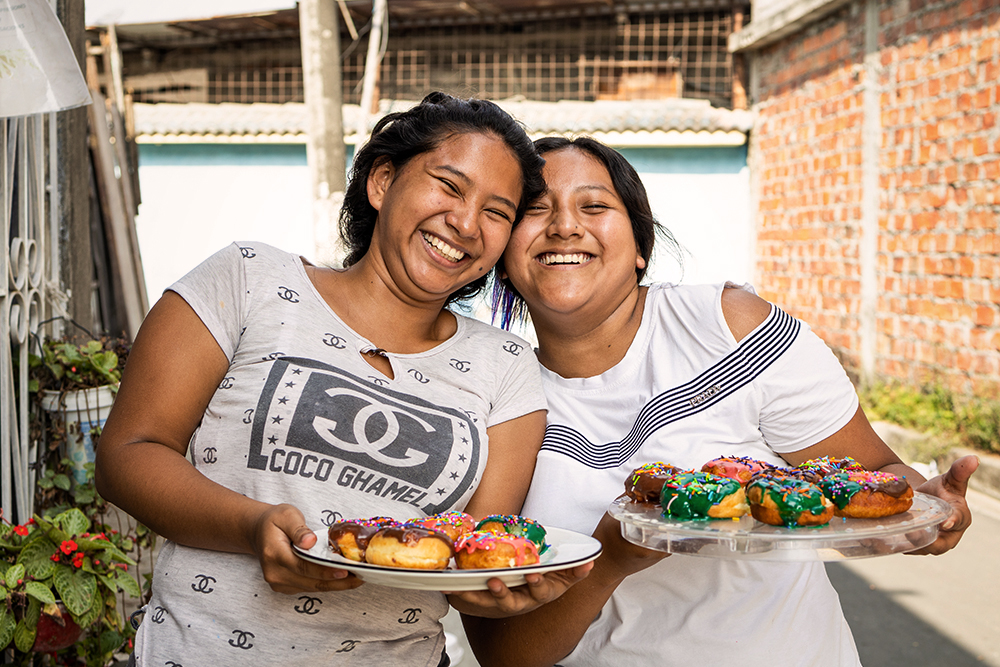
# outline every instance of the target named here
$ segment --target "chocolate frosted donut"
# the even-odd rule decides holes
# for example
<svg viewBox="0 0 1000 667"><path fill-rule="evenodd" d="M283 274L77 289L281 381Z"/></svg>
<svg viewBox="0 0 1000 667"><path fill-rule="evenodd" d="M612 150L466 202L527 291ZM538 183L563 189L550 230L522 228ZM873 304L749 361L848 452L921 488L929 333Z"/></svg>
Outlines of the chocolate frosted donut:
<svg viewBox="0 0 1000 667"><path fill-rule="evenodd" d="M637 502L659 503L660 496L664 481L670 476L685 470L663 462L652 462L635 469L625 481L625 493L631 499Z"/></svg>
<svg viewBox="0 0 1000 667"><path fill-rule="evenodd" d="M747 486L746 491L751 513L754 518L770 525L799 526L813 526L827 524L834 514L834 505L824 495L822 491L817 485L791 474L769 475L767 473L755 475Z"/></svg>
<svg viewBox="0 0 1000 667"><path fill-rule="evenodd" d="M682 472L670 476L665 480L662 488L660 502L665 517L682 520L720 518L735 518L747 513L746 497L742 485L734 480L703 472Z"/></svg>
<svg viewBox="0 0 1000 667"><path fill-rule="evenodd" d="M819 485L825 495L834 503L836 516L852 518L875 518L893 515L907 511L912 504L913 490L905 478L888 473L863 470L849 470L830 474L820 481Z"/></svg>
<svg viewBox="0 0 1000 667"><path fill-rule="evenodd" d="M454 552L453 544L448 535L411 524L404 524L381 529L371 537L364 559L370 564L391 567L419 569L446 569Z"/></svg>
<svg viewBox="0 0 1000 667"><path fill-rule="evenodd" d="M854 470L859 471L866 470L861 464L851 457L836 458L827 456L821 458L808 460L797 467L803 470L811 471L823 477L837 472Z"/></svg>
<svg viewBox="0 0 1000 667"><path fill-rule="evenodd" d="M374 517L369 519L358 519L339 522L332 524L328 530L328 540L332 551L350 560L358 562L364 562L366 549L371 538L378 530L388 526L399 525L397 521L388 517Z"/></svg>

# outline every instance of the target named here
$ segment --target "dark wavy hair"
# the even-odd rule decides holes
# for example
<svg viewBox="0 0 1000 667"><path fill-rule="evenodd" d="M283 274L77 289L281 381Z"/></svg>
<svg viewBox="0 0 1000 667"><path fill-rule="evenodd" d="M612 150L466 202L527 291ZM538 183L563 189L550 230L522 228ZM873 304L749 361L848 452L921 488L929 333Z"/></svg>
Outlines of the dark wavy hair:
<svg viewBox="0 0 1000 667"><path fill-rule="evenodd" d="M523 217L527 205L545 190L541 171L544 161L537 153L523 126L497 105L485 100L456 98L441 92L435 92L428 95L417 105L405 111L388 114L377 122L368 141L355 155L339 218L339 232L348 252L342 264L347 267L357 263L369 250L379 212L370 203L367 192L368 176L375 166L388 159L398 172L413 158L435 149L447 139L457 134L478 133L493 135L505 143L521 165L522 191L513 223L517 224ZM493 268L486 274L449 295L448 303L469 298L481 292L495 272Z"/></svg>
<svg viewBox="0 0 1000 667"><path fill-rule="evenodd" d="M667 244L672 254L681 262L680 247L670 231L659 223L653 214L646 190L638 174L625 157L612 148L590 137L582 136L572 139L561 137L544 137L533 142L539 155L572 147L582 151L601 162L607 170L613 185L628 213L634 238L640 255L645 261L645 268L636 268L637 282L641 282L649 265L657 237ZM524 322L528 314L525 301L508 279L496 279L493 283L492 298L493 322L508 330L515 322ZM502 258L497 268L502 270Z"/></svg>

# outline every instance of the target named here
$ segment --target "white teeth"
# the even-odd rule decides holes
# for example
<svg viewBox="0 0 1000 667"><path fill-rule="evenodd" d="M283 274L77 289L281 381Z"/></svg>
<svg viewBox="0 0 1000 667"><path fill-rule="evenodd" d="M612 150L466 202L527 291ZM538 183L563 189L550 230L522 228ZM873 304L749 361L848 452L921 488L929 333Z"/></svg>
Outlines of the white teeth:
<svg viewBox="0 0 1000 667"><path fill-rule="evenodd" d="M465 255L465 253L451 246L440 239L426 233L422 233L423 238L443 256L453 262L459 262Z"/></svg>
<svg viewBox="0 0 1000 667"><path fill-rule="evenodd" d="M553 253L549 253L541 256L540 260L544 265L563 264L583 264L590 260L591 255L585 253L565 254L567 255Z"/></svg>

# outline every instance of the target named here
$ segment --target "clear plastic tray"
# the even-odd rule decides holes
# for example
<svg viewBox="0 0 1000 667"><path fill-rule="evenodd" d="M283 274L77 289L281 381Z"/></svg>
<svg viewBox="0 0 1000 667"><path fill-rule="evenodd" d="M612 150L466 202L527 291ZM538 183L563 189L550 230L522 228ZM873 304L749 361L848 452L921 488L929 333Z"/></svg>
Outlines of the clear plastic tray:
<svg viewBox="0 0 1000 667"><path fill-rule="evenodd" d="M648 548L671 553L705 557L778 561L831 561L872 557L911 551L926 546L936 539L939 526L950 514L951 506L939 498L916 492L911 509L904 513L878 519L847 519L836 517L826 526L790 528L765 524L747 515L739 519L715 519L704 521L683 521L664 518L660 506L649 503L636 503L625 497L617 499L609 508L609 513L621 523L623 537L630 542Z"/></svg>

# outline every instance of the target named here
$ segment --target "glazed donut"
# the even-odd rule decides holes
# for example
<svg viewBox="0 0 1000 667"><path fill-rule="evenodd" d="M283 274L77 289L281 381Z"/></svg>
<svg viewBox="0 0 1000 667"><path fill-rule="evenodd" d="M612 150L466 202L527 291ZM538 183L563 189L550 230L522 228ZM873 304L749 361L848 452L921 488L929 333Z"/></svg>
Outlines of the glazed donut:
<svg viewBox="0 0 1000 667"><path fill-rule="evenodd" d="M834 505L826 497L817 485L791 474L780 474L774 475L760 474L754 476L747 486L746 492L752 516L759 521L772 525L797 526L816 526L828 523L834 514Z"/></svg>
<svg viewBox="0 0 1000 667"><path fill-rule="evenodd" d="M365 562L365 552L372 536L382 528L400 524L393 519L386 517L374 517L369 519L357 519L333 523L328 530L328 542L333 553L338 554L349 560L359 562Z"/></svg>
<svg viewBox="0 0 1000 667"><path fill-rule="evenodd" d="M437 570L446 569L454 552L453 543L445 534L410 524L403 524L381 529L371 537L365 555L366 561L370 564L391 567L428 570Z"/></svg>
<svg viewBox="0 0 1000 667"><path fill-rule="evenodd" d="M912 506L913 490L905 478L888 473L863 470L848 470L827 475L819 484L824 494L835 506L835 514L842 517L853 518L877 518L901 513L906 511Z"/></svg>
<svg viewBox="0 0 1000 667"><path fill-rule="evenodd" d="M828 456L809 460L796 467L799 469L811 471L823 477L835 473L843 471L862 471L866 469L852 457L837 458Z"/></svg>
<svg viewBox="0 0 1000 667"><path fill-rule="evenodd" d="M473 532L461 540L455 547L455 559L458 569L494 569L537 564L539 560L539 553L535 543L526 538L513 535L488 532Z"/></svg>
<svg viewBox="0 0 1000 667"><path fill-rule="evenodd" d="M713 458L702 466L701 471L736 480L745 486L753 474L772 468L770 464L748 457L726 457Z"/></svg>
<svg viewBox="0 0 1000 667"><path fill-rule="evenodd" d="M411 519L408 523L432 530L444 533L455 543L467 534L472 532L475 527L475 521L472 516L464 512L456 511L450 511L421 518Z"/></svg>
<svg viewBox="0 0 1000 667"><path fill-rule="evenodd" d="M685 470L664 462L652 462L636 468L625 481L625 494L634 501L638 502L659 503L661 492L665 478Z"/></svg>
<svg viewBox="0 0 1000 667"><path fill-rule="evenodd" d="M748 511L744 489L740 483L734 480L699 471L678 473L667 477L662 488L660 502L665 517L683 520L717 518L734 518L742 516Z"/></svg>
<svg viewBox="0 0 1000 667"><path fill-rule="evenodd" d="M545 542L546 530L535 520L527 517L516 515L490 515L478 522L475 527L476 532L494 533L500 535L508 535L525 538L532 542L540 553L544 552L547 547Z"/></svg>

